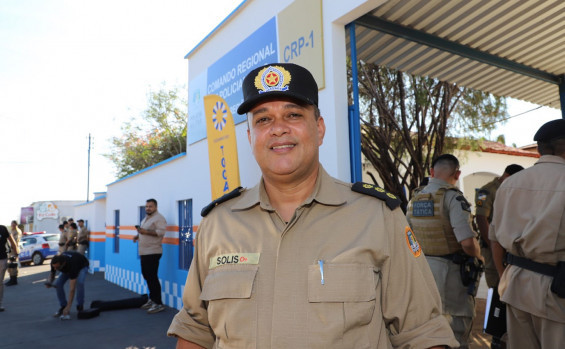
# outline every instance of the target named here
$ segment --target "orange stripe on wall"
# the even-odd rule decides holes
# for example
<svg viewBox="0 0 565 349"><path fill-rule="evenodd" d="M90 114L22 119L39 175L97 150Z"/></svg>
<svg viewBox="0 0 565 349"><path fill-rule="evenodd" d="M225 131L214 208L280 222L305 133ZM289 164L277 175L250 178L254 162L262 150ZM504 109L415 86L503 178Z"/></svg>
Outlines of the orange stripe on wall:
<svg viewBox="0 0 565 349"><path fill-rule="evenodd" d="M123 230L136 230L135 226L130 226L122 225L118 227L120 228L118 229Z"/></svg>
<svg viewBox="0 0 565 349"><path fill-rule="evenodd" d="M170 225L166 227L166 231L177 232L179 231L179 227L176 225ZM123 225L122 225L118 227L121 230L137 230L135 226ZM115 228L115 226L106 226L106 230L114 230Z"/></svg>
<svg viewBox="0 0 565 349"><path fill-rule="evenodd" d="M104 242L107 240L104 238L102 239L98 238L96 239L90 239L91 242Z"/></svg>
<svg viewBox="0 0 565 349"><path fill-rule="evenodd" d="M104 231L100 231L102 232L91 232L90 235L91 236L105 235L107 233Z"/></svg>
<svg viewBox="0 0 565 349"><path fill-rule="evenodd" d="M164 237L162 241L163 243L168 244L175 245L179 245L179 239L177 238Z"/></svg>

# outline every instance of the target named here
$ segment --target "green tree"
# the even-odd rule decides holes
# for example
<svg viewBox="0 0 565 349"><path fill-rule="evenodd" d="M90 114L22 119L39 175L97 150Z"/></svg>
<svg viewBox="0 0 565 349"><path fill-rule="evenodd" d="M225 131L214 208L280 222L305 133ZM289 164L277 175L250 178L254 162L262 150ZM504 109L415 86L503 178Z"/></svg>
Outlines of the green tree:
<svg viewBox="0 0 565 349"><path fill-rule="evenodd" d="M187 118L186 114L187 106L187 93L185 87L175 87L168 90L164 83L158 91L149 91L147 109L142 112L140 116L134 117L121 126L122 136L111 138L111 153L104 155L115 164L117 177L121 178L155 164L186 151L187 127Z"/></svg>
<svg viewBox="0 0 565 349"><path fill-rule="evenodd" d="M502 121L506 113L506 100L481 91L465 88L456 84L425 77L415 76L374 64L360 62L358 66L362 141L362 152L375 169L385 189L399 196L405 207L409 199L408 195L427 175L432 159L441 154L463 146L475 148L480 145L479 138L493 130L496 123ZM349 80L351 84L351 70L349 70Z"/></svg>

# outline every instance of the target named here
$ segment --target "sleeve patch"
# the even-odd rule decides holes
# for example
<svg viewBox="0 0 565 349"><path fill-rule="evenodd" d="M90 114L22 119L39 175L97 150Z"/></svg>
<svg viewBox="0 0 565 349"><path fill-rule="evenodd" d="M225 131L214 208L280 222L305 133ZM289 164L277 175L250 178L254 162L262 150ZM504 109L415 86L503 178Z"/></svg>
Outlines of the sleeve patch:
<svg viewBox="0 0 565 349"><path fill-rule="evenodd" d="M471 211L471 206L464 196L460 195L461 196L456 197L456 200L461 202L461 206L464 211L472 212Z"/></svg>
<svg viewBox="0 0 565 349"><path fill-rule="evenodd" d="M414 257L418 257L420 256L422 251L421 247L416 238L413 232L409 226L405 226L405 236L407 244L410 250Z"/></svg>

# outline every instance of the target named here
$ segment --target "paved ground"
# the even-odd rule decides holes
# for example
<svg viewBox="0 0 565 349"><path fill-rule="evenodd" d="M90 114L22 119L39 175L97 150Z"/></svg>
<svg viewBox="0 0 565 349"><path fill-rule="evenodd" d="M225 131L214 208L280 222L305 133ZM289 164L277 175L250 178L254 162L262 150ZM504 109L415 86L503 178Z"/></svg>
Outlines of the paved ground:
<svg viewBox="0 0 565 349"><path fill-rule="evenodd" d="M130 309L101 312L99 317L86 320L77 320L75 306L73 306L72 321L62 321L51 316L59 307L54 289L46 289L43 284L48 276L48 263L40 266L27 266L21 268L18 286L5 287L4 302L5 312L0 313L1 331L0 348L11 348L9 349L76 347L83 349L115 348L120 349L152 349L175 348L176 339L166 337L166 331L173 316L177 313L176 309L168 308L163 312L151 315L140 309ZM85 304L88 308L93 300L114 300L138 296L138 295L105 280L102 272L87 276ZM485 306L486 286L483 281L477 295L477 315L472 333L473 339L471 349L490 348L490 336L482 333Z"/></svg>
<svg viewBox="0 0 565 349"><path fill-rule="evenodd" d="M147 314L143 309L127 309L101 312L99 317L80 321L76 317L76 309L74 303L70 321L62 321L52 316L59 308L57 298L54 289L48 289L43 285L47 278L49 269L48 264L39 266L27 266L21 268L17 286L4 287L4 306L7 310L0 313L1 329L0 348L16 348L20 349L35 348L64 348L97 349L102 348L115 349L154 349L175 348L176 339L166 337L166 331L177 310L167 307L165 311L155 314ZM94 300L115 300L138 296L134 293L104 280L103 273L99 272L87 276L85 308Z"/></svg>

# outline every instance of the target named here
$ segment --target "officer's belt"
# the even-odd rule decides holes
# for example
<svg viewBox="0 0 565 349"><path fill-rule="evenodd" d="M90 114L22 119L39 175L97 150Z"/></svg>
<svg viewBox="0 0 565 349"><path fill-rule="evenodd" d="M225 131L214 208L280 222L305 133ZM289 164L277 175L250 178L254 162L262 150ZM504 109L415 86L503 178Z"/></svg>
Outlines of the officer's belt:
<svg viewBox="0 0 565 349"><path fill-rule="evenodd" d="M545 275L554 277L557 272L557 267L550 265L536 262L526 258L513 255L510 253L506 253L506 263L517 266L521 268Z"/></svg>
<svg viewBox="0 0 565 349"><path fill-rule="evenodd" d="M425 256L432 257L436 257L446 259L456 264L461 264L464 262L464 258L461 254L453 253L452 254L440 255L427 255Z"/></svg>

